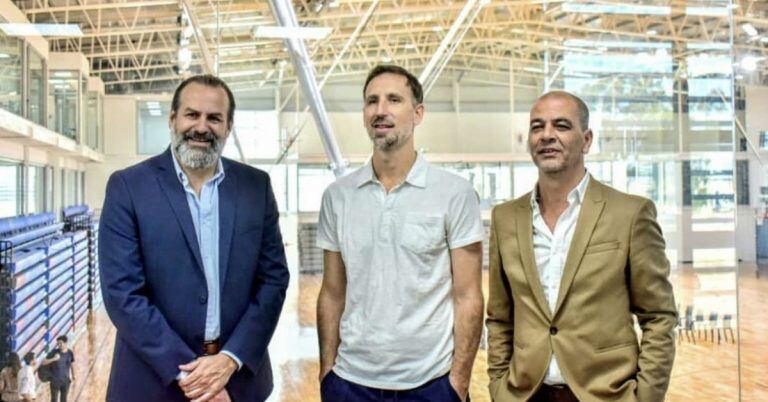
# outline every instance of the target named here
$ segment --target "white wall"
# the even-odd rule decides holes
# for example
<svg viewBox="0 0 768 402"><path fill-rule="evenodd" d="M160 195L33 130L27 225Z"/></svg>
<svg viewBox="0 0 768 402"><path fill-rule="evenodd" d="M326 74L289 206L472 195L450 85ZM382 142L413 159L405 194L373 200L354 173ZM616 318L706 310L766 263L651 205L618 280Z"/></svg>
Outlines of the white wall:
<svg viewBox="0 0 768 402"><path fill-rule="evenodd" d="M104 163L89 163L86 169L86 179L85 202L94 209L100 209L103 203L106 183L111 173L142 161L148 156L137 156L137 119L136 96L104 96Z"/></svg>
<svg viewBox="0 0 768 402"><path fill-rule="evenodd" d="M430 113L426 111L422 124L415 129L415 142L417 148L423 148L427 153L440 154L473 154L526 153L525 138L527 131L527 113L467 113L439 112ZM361 112L331 112L329 116L341 151L346 156L368 155L371 151L371 144L365 129ZM304 119L308 119L307 124L301 133L297 144L300 157L322 155L324 151L311 114L301 114L286 112L281 115L280 121L281 126L290 132Z"/></svg>

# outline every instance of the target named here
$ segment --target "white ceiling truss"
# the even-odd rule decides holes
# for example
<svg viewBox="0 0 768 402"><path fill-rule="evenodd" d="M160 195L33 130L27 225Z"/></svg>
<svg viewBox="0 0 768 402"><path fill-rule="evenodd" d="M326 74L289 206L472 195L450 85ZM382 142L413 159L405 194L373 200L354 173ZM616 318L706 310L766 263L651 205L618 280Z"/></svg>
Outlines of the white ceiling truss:
<svg viewBox="0 0 768 402"><path fill-rule="evenodd" d="M570 50L567 40L664 42L671 44L670 52L677 61L694 52L688 44L711 42L729 44L731 32L734 36L734 59L748 55L768 57L768 0L734 0L734 6L728 7L730 0L633 0L618 1L606 0L492 0L479 12L444 68L454 73L472 73L476 78L492 84L508 85L511 76L520 85L541 85L547 79L546 71L556 72L564 52ZM292 68L283 62L290 59L282 40L254 38L253 32L257 25L277 25L267 0L13 0L31 22L79 24L84 34L78 38L50 38L51 51L82 52L90 61L93 75L99 75L106 84L108 93L171 91L180 80L177 64L182 6L190 7L203 41L192 41L190 48L193 52L192 71L202 72L206 52L218 67L218 71L237 91L273 87L286 82L296 82ZM371 4L372 0L292 0L300 25L333 28L327 39L306 42L317 73L321 78L335 64L330 80L358 77L378 63L396 63L419 73L427 64L465 5L464 1L436 0L383 0L341 60L337 59ZM630 4L667 7L670 12L662 14L603 14L566 11L568 4L611 6ZM763 83L768 75L768 61L761 59L753 81ZM751 37L740 27L747 23L753 25L760 35ZM710 8L716 16L690 12L690 7ZM721 12L732 10L733 20ZM601 52L586 47L583 52ZM208 48L201 52L200 43Z"/></svg>

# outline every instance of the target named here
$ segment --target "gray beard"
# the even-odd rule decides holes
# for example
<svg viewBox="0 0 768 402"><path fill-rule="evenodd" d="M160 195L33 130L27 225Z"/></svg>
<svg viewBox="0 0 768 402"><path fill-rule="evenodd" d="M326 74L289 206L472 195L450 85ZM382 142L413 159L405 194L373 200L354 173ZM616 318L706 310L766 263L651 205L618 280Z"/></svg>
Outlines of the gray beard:
<svg viewBox="0 0 768 402"><path fill-rule="evenodd" d="M220 140L215 135L211 134L213 137L210 148L205 149L201 149L190 147L186 138L188 133L176 134L172 128L171 133L172 146L175 153L179 160L180 164L190 169L197 170L209 168L213 167L217 164L225 146L226 140Z"/></svg>

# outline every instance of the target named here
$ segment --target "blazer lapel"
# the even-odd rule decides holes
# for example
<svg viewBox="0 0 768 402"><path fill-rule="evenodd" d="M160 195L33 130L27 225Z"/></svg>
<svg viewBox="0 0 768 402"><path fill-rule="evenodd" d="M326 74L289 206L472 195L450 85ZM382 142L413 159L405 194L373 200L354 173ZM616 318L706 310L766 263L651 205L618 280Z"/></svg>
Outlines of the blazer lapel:
<svg viewBox="0 0 768 402"><path fill-rule="evenodd" d="M182 230L186 242L194 256L196 262L199 269L204 273L200 250L185 191L176 174L172 159L173 156L169 147L159 160L157 179L171 206L177 221Z"/></svg>
<svg viewBox="0 0 768 402"><path fill-rule="evenodd" d="M551 322L552 316L541 283L538 269L535 262L533 247L533 234L532 211L530 205L530 193L516 211L516 228L518 244L518 249L520 253L525 274L534 297L538 303L541 310Z"/></svg>
<svg viewBox="0 0 768 402"><path fill-rule="evenodd" d="M565 263L554 314L556 315L560 308L564 299L567 294L575 276L590 240L596 224L601 214L605 203L602 196L602 185L592 177L586 191L568 253Z"/></svg>
<svg viewBox="0 0 768 402"><path fill-rule="evenodd" d="M237 193L237 176L226 160L224 160L223 164L225 171L225 177L218 187L219 195L219 280L220 288L222 292L225 284L228 271L229 258L232 245L233 234L235 226L238 194Z"/></svg>

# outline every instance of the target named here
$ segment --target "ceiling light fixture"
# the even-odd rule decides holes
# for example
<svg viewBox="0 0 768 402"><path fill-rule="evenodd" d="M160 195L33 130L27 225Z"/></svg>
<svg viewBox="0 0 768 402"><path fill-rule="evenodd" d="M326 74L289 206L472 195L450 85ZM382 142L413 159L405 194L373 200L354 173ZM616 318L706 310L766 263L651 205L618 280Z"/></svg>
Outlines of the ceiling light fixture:
<svg viewBox="0 0 768 402"><path fill-rule="evenodd" d="M742 30L746 33L751 37L755 37L758 36L758 32L756 28L750 23L746 23L741 25Z"/></svg>
<svg viewBox="0 0 768 402"><path fill-rule="evenodd" d="M13 36L36 37L46 36L63 37L82 37L83 33L78 24L43 24L21 23L0 23L0 28L6 35Z"/></svg>

